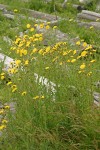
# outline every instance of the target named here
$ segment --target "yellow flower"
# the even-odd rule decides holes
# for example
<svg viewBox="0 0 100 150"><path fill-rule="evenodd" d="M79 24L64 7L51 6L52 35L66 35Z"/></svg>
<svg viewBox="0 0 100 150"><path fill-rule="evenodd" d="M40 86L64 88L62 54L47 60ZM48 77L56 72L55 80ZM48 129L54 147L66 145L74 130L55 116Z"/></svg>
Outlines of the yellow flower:
<svg viewBox="0 0 100 150"><path fill-rule="evenodd" d="M51 61L54 62L58 59L58 56L57 56Z"/></svg>
<svg viewBox="0 0 100 150"><path fill-rule="evenodd" d="M78 71L79 74L83 72L82 71Z"/></svg>
<svg viewBox="0 0 100 150"><path fill-rule="evenodd" d="M1 76L4 76L6 74L3 72L2 71Z"/></svg>
<svg viewBox="0 0 100 150"><path fill-rule="evenodd" d="M18 88L13 88L12 91L13 94L17 89Z"/></svg>
<svg viewBox="0 0 100 150"><path fill-rule="evenodd" d="M54 26L53 29L57 29L57 26Z"/></svg>
<svg viewBox="0 0 100 150"><path fill-rule="evenodd" d="M23 50L23 54L26 55L27 55L27 50Z"/></svg>
<svg viewBox="0 0 100 150"><path fill-rule="evenodd" d="M80 67L80 69L84 69L86 66L84 62Z"/></svg>
<svg viewBox="0 0 100 150"><path fill-rule="evenodd" d="M93 49L92 51L95 52L97 51Z"/></svg>
<svg viewBox="0 0 100 150"><path fill-rule="evenodd" d="M31 28L30 31L33 32L34 30L34 28Z"/></svg>
<svg viewBox="0 0 100 150"><path fill-rule="evenodd" d="M93 48L92 45L90 45L84 50L88 50Z"/></svg>
<svg viewBox="0 0 100 150"><path fill-rule="evenodd" d="M83 44L83 47L86 47L87 45L87 43L85 41Z"/></svg>
<svg viewBox="0 0 100 150"><path fill-rule="evenodd" d="M6 128L6 125L0 125L0 130L2 130Z"/></svg>
<svg viewBox="0 0 100 150"><path fill-rule="evenodd" d="M3 107L6 109L9 109L10 107L11 106L7 105Z"/></svg>
<svg viewBox="0 0 100 150"><path fill-rule="evenodd" d="M60 62L59 65L62 65L64 63Z"/></svg>
<svg viewBox="0 0 100 150"><path fill-rule="evenodd" d="M38 53L41 54L43 54L43 49L40 49Z"/></svg>
<svg viewBox="0 0 100 150"><path fill-rule="evenodd" d="M1 76L1 80L4 80L5 78L5 76Z"/></svg>
<svg viewBox="0 0 100 150"><path fill-rule="evenodd" d="M69 19L69 22L72 22L73 20L74 19Z"/></svg>
<svg viewBox="0 0 100 150"><path fill-rule="evenodd" d="M27 24L27 25L28 30L31 26L30 24Z"/></svg>
<svg viewBox="0 0 100 150"><path fill-rule="evenodd" d="M23 96L27 94L28 93L25 91L20 94Z"/></svg>
<svg viewBox="0 0 100 150"><path fill-rule="evenodd" d="M71 62L71 60L67 60L67 62Z"/></svg>
<svg viewBox="0 0 100 150"><path fill-rule="evenodd" d="M36 96L32 98L35 100L40 98L38 97L40 96Z"/></svg>
<svg viewBox="0 0 100 150"><path fill-rule="evenodd" d="M18 44L21 39L19 38L18 37L15 41L15 44ZM15 50L15 48L11 49L14 50Z"/></svg>
<svg viewBox="0 0 100 150"><path fill-rule="evenodd" d="M18 66L21 62L21 60L15 60L15 64Z"/></svg>
<svg viewBox="0 0 100 150"><path fill-rule="evenodd" d="M49 52L51 48L49 45L46 49L46 52Z"/></svg>
<svg viewBox="0 0 100 150"><path fill-rule="evenodd" d="M50 67L45 67L46 70L50 69L48 68Z"/></svg>
<svg viewBox="0 0 100 150"><path fill-rule="evenodd" d="M83 51L81 54L82 57L86 56L87 52L88 51Z"/></svg>
<svg viewBox="0 0 100 150"><path fill-rule="evenodd" d="M80 45L80 41L78 41L77 40L76 45Z"/></svg>
<svg viewBox="0 0 100 150"><path fill-rule="evenodd" d="M13 83L11 81L7 83L7 85L11 85Z"/></svg>
<svg viewBox="0 0 100 150"><path fill-rule="evenodd" d="M63 56L67 55L69 53L65 51L64 53L63 51Z"/></svg>
<svg viewBox="0 0 100 150"><path fill-rule="evenodd" d="M43 96L45 95L41 96L41 100L42 99L46 98Z"/></svg>
<svg viewBox="0 0 100 150"><path fill-rule="evenodd" d="M50 24L50 22L47 22L47 24Z"/></svg>
<svg viewBox="0 0 100 150"><path fill-rule="evenodd" d="M91 63L96 62L96 60L92 60L90 61Z"/></svg>
<svg viewBox="0 0 100 150"><path fill-rule="evenodd" d="M14 12L17 13L19 11L16 9L14 9Z"/></svg>
<svg viewBox="0 0 100 150"><path fill-rule="evenodd" d="M9 122L5 119L3 119L2 122L4 124L8 123Z"/></svg>
<svg viewBox="0 0 100 150"><path fill-rule="evenodd" d="M2 108L0 111L0 114L3 114L4 112L4 110Z"/></svg>
<svg viewBox="0 0 100 150"><path fill-rule="evenodd" d="M73 52L73 55L75 55L77 51L75 49Z"/></svg>
<svg viewBox="0 0 100 150"><path fill-rule="evenodd" d="M14 84L14 85L11 86L12 89L17 87L18 86Z"/></svg>
<svg viewBox="0 0 100 150"><path fill-rule="evenodd" d="M90 25L90 29L93 29L95 27L91 26Z"/></svg>
<svg viewBox="0 0 100 150"><path fill-rule="evenodd" d="M35 48L32 50L32 54L37 52L37 48Z"/></svg>
<svg viewBox="0 0 100 150"><path fill-rule="evenodd" d="M72 59L71 61L72 63L76 62L76 59Z"/></svg>
<svg viewBox="0 0 100 150"><path fill-rule="evenodd" d="M39 24L34 24L34 27L37 27L38 25Z"/></svg>
<svg viewBox="0 0 100 150"><path fill-rule="evenodd" d="M39 41L43 41L43 37L39 37Z"/></svg>
<svg viewBox="0 0 100 150"><path fill-rule="evenodd" d="M86 74L88 75L86 76L90 76L92 73L92 72L90 72Z"/></svg>
<svg viewBox="0 0 100 150"><path fill-rule="evenodd" d="M26 47L29 47L31 43L29 40L26 44Z"/></svg>
<svg viewBox="0 0 100 150"><path fill-rule="evenodd" d="M50 29L50 26L48 25L44 28L46 28L46 30Z"/></svg>
<svg viewBox="0 0 100 150"><path fill-rule="evenodd" d="M26 65L30 64L29 63L29 60L27 60L23 63Z"/></svg>
<svg viewBox="0 0 100 150"><path fill-rule="evenodd" d="M77 59L81 58L81 56L78 56Z"/></svg>
<svg viewBox="0 0 100 150"><path fill-rule="evenodd" d="M19 71L15 68L10 68L12 69L8 69L8 72L12 74L16 73L17 72Z"/></svg>
<svg viewBox="0 0 100 150"><path fill-rule="evenodd" d="M44 24L40 24L40 28L44 28Z"/></svg>

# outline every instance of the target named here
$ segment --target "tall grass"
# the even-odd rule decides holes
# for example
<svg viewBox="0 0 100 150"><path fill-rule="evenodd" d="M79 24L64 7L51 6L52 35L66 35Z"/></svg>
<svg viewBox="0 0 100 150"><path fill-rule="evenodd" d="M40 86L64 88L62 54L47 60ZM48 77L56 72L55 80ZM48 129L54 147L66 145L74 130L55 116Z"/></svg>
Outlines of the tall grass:
<svg viewBox="0 0 100 150"><path fill-rule="evenodd" d="M12 24L12 26L19 24L19 28L17 32L12 34L12 38L13 42L10 48L2 43L3 50L7 49L9 55L15 59L14 63L12 62L10 67L7 72L3 70L3 63L1 64L0 85L0 101L5 104L7 101L8 105L3 108L5 109L0 109L0 114L4 116L6 115L6 118L0 120L0 130L3 131L3 135L0 138L0 149L5 150L13 150L11 149L20 150L24 149L29 150L57 150L69 150L73 149L94 150L99 150L99 143L100 137L99 128L99 114L100 112L99 107L94 104L93 94L94 90L99 92L99 88L95 87L95 83L100 79L100 67L99 62L100 60L99 55L92 45L96 44L98 45L99 37L97 31L89 29L78 29L76 24L73 20L67 21L62 22L61 26L59 23L59 28L68 33L73 34L73 36L80 35L80 39L85 39L83 40L76 41L76 45L71 45L68 41L64 42L61 41L47 46L44 45L45 37L43 33L41 34L37 32L37 26L44 29L51 33L53 29L56 35L57 28L55 25L52 29L49 25L49 23L45 24L38 24L38 25L30 21L28 24L28 20L20 20L19 23L16 17L15 22L10 21L5 24L5 20L3 17L2 20L3 24L0 25L5 28L3 29L1 28L0 32L4 35L3 31L6 30L7 35L10 35L8 28L9 24ZM15 113L9 110L9 103L15 102ZM17 33L22 30L24 35L21 38ZM68 28L65 28L66 24L68 25ZM54 41L53 38L49 40Z"/></svg>

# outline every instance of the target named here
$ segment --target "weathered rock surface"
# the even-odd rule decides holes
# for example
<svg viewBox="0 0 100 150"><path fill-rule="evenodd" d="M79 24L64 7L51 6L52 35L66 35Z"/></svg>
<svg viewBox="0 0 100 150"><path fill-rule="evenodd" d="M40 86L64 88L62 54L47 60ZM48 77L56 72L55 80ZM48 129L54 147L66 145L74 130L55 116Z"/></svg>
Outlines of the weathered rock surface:
<svg viewBox="0 0 100 150"><path fill-rule="evenodd" d="M29 15L29 16L39 19L48 20L46 21L51 21L60 19L61 18L55 15L52 15L41 12L35 11L36 10L26 9L22 9L25 10Z"/></svg>
<svg viewBox="0 0 100 150"><path fill-rule="evenodd" d="M92 26L97 29L100 29L100 22L79 22L79 24L78 22L79 26L91 27Z"/></svg>
<svg viewBox="0 0 100 150"><path fill-rule="evenodd" d="M77 17L81 19L86 19L96 21L98 19L100 19L100 14L95 12L84 10L83 9L81 13L78 13Z"/></svg>
<svg viewBox="0 0 100 150"><path fill-rule="evenodd" d="M94 102L97 106L100 106L100 93L96 92L93 92Z"/></svg>

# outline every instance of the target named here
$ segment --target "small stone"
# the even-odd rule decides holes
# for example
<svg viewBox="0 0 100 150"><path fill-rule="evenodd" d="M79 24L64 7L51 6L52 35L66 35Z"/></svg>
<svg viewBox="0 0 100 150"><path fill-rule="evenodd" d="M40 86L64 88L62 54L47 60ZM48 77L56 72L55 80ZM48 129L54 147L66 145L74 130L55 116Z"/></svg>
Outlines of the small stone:
<svg viewBox="0 0 100 150"><path fill-rule="evenodd" d="M97 106L100 106L100 93L96 92L93 92L94 102Z"/></svg>
<svg viewBox="0 0 100 150"><path fill-rule="evenodd" d="M2 14L7 18L13 20L14 20L14 15L10 14Z"/></svg>

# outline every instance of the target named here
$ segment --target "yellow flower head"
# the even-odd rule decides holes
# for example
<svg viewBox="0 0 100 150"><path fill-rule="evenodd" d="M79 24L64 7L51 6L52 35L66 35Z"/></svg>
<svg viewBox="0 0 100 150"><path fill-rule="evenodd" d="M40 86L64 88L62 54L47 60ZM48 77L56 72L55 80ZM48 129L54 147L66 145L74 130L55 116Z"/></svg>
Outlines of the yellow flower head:
<svg viewBox="0 0 100 150"><path fill-rule="evenodd" d="M7 83L7 85L11 85L13 83L11 81Z"/></svg>
<svg viewBox="0 0 100 150"><path fill-rule="evenodd" d="M28 93L25 91L20 94L23 96L27 94Z"/></svg>
<svg viewBox="0 0 100 150"><path fill-rule="evenodd" d="M6 109L9 109L10 107L11 106L7 105L3 107Z"/></svg>
<svg viewBox="0 0 100 150"><path fill-rule="evenodd" d="M6 74L3 72L2 71L1 76L4 76Z"/></svg>
<svg viewBox="0 0 100 150"><path fill-rule="evenodd" d="M35 100L40 98L38 97L40 96L36 96L32 98Z"/></svg>
<svg viewBox="0 0 100 150"><path fill-rule="evenodd" d="M45 95L41 96L41 100L42 99L46 98L43 96Z"/></svg>
<svg viewBox="0 0 100 150"><path fill-rule="evenodd" d="M57 29L57 26L54 26L53 29Z"/></svg>
<svg viewBox="0 0 100 150"><path fill-rule="evenodd" d="M26 60L24 64L27 65L29 64L29 60Z"/></svg>
<svg viewBox="0 0 100 150"><path fill-rule="evenodd" d="M31 26L30 24L27 24L27 25L28 30Z"/></svg>
<svg viewBox="0 0 100 150"><path fill-rule="evenodd" d="M71 61L72 63L76 62L76 59L72 59Z"/></svg>
<svg viewBox="0 0 100 150"><path fill-rule="evenodd" d="M44 24L42 24L44 23L40 24L40 27L41 29L44 28Z"/></svg>
<svg viewBox="0 0 100 150"><path fill-rule="evenodd" d="M77 52L75 49L73 52L73 54L74 56Z"/></svg>
<svg viewBox="0 0 100 150"><path fill-rule="evenodd" d="M34 30L34 28L31 28L30 31L33 32Z"/></svg>
<svg viewBox="0 0 100 150"><path fill-rule="evenodd" d="M15 60L15 64L18 66L21 62L21 60Z"/></svg>
<svg viewBox="0 0 100 150"><path fill-rule="evenodd" d="M88 72L90 73L87 73L87 76L91 76L92 72Z"/></svg>
<svg viewBox="0 0 100 150"><path fill-rule="evenodd" d="M3 114L4 112L4 110L2 108L0 111L0 114Z"/></svg>
<svg viewBox="0 0 100 150"><path fill-rule="evenodd" d="M50 29L50 26L48 25L46 25L45 29L46 27L46 30Z"/></svg>
<svg viewBox="0 0 100 150"><path fill-rule="evenodd" d="M90 29L93 29L94 27L95 26L90 26Z"/></svg>
<svg viewBox="0 0 100 150"><path fill-rule="evenodd" d="M0 130L2 130L6 128L6 125L0 125Z"/></svg>
<svg viewBox="0 0 100 150"><path fill-rule="evenodd" d="M86 66L84 62L80 67L80 69L84 69Z"/></svg>
<svg viewBox="0 0 100 150"><path fill-rule="evenodd" d="M89 62L93 63L97 60L92 60Z"/></svg>
<svg viewBox="0 0 100 150"><path fill-rule="evenodd" d="M3 119L2 122L2 124L5 124L9 122L5 119Z"/></svg>
<svg viewBox="0 0 100 150"><path fill-rule="evenodd" d="M13 94L17 89L18 88L13 88L12 91Z"/></svg>
<svg viewBox="0 0 100 150"><path fill-rule="evenodd" d="M46 70L50 69L48 68L50 67L45 67Z"/></svg>
<svg viewBox="0 0 100 150"><path fill-rule="evenodd" d="M86 56L88 52L87 51L83 51L81 54L82 57Z"/></svg>
<svg viewBox="0 0 100 150"><path fill-rule="evenodd" d="M87 43L85 41L83 44L83 47L86 47L87 45Z"/></svg>
<svg viewBox="0 0 100 150"><path fill-rule="evenodd" d="M1 76L1 80L4 80L5 78L5 76Z"/></svg>
<svg viewBox="0 0 100 150"><path fill-rule="evenodd" d="M19 11L16 9L14 9L14 12L17 13Z"/></svg>
<svg viewBox="0 0 100 150"><path fill-rule="evenodd" d="M76 45L80 45L81 44L79 40L78 42L77 40Z"/></svg>

